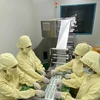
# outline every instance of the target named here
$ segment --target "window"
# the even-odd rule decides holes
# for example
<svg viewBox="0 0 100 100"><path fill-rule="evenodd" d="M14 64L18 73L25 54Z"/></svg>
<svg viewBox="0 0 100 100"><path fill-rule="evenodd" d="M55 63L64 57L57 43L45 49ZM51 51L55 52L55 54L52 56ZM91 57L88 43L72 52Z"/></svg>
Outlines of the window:
<svg viewBox="0 0 100 100"><path fill-rule="evenodd" d="M73 5L69 5L61 6L60 9L60 16L61 18L70 17L76 14L77 14L76 18L77 22L77 27L75 29L74 33L82 35L83 33L83 35L90 34L91 36L93 28L94 20L95 15L96 3L91 3L93 4L87 4Z"/></svg>

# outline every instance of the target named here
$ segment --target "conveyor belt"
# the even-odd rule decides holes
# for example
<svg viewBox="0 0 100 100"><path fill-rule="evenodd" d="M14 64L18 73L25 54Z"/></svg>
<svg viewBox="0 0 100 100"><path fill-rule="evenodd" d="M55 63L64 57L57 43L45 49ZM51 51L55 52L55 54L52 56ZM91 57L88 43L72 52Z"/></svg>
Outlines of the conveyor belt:
<svg viewBox="0 0 100 100"><path fill-rule="evenodd" d="M56 75L52 77L51 76L50 82L46 88L45 91L45 99L48 100L54 100L54 92L58 89L56 88L56 84L60 79L61 81L62 76L60 75Z"/></svg>

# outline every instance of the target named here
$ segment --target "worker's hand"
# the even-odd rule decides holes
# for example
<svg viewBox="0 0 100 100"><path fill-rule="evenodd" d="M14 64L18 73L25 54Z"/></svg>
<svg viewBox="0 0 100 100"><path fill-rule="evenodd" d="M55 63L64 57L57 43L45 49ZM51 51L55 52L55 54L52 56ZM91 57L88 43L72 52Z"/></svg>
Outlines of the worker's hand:
<svg viewBox="0 0 100 100"><path fill-rule="evenodd" d="M50 81L49 79L45 77L43 81L46 85L47 84L51 82Z"/></svg>
<svg viewBox="0 0 100 100"><path fill-rule="evenodd" d="M58 90L61 90L62 86L62 80L59 80L56 85Z"/></svg>
<svg viewBox="0 0 100 100"><path fill-rule="evenodd" d="M56 99L60 99L59 100L61 99L61 96L62 92L60 92L56 91L54 95L55 100Z"/></svg>
<svg viewBox="0 0 100 100"><path fill-rule="evenodd" d="M51 76L53 76L57 74L57 71L55 70L51 70Z"/></svg>
<svg viewBox="0 0 100 100"><path fill-rule="evenodd" d="M41 90L41 85L40 87L39 83L35 82L33 84L35 89Z"/></svg>
<svg viewBox="0 0 100 100"><path fill-rule="evenodd" d="M46 75L45 71L41 71L41 75L46 76Z"/></svg>
<svg viewBox="0 0 100 100"><path fill-rule="evenodd" d="M65 77L66 79L70 79L71 78L71 74L66 74Z"/></svg>
<svg viewBox="0 0 100 100"><path fill-rule="evenodd" d="M38 97L44 97L45 96L45 92L41 90L36 90L35 94L36 93L35 95Z"/></svg>

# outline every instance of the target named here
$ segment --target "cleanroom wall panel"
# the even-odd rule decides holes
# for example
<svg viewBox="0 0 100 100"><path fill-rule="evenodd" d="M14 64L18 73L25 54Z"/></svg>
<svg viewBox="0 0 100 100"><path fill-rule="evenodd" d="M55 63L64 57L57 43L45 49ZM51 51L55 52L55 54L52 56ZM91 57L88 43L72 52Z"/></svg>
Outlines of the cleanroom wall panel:
<svg viewBox="0 0 100 100"><path fill-rule="evenodd" d="M33 8L34 12L35 26L35 33L33 33L37 35L35 37L37 38L36 43L38 46L39 44L43 38L42 39L41 26L41 21L50 19L54 18L54 0L33 0Z"/></svg>
<svg viewBox="0 0 100 100"><path fill-rule="evenodd" d="M0 54L3 53L8 52L14 54L15 56L18 51L18 48L16 47L17 41L20 36L25 34L31 36L29 37L34 37L35 34L33 34L34 32L34 20L33 7L32 0L0 0ZM32 41L34 42L35 40L33 39Z"/></svg>
<svg viewBox="0 0 100 100"><path fill-rule="evenodd" d="M54 0L0 0L0 54L5 52L9 52L15 55L17 54L18 50L18 48L16 46L17 41L20 36L26 34L24 35L28 35L31 39L33 44L32 47L33 49L37 47L40 43L43 38L42 39L41 30L41 26L40 21L43 20L47 19L54 18Z"/></svg>
<svg viewBox="0 0 100 100"><path fill-rule="evenodd" d="M42 62L44 62L48 60L48 58L49 48L53 46L51 45L54 45L55 39L47 38L43 38L42 35L41 31L42 33L41 28L41 21L50 19L54 18L54 0L33 0L33 5L34 15L35 23L34 21L35 27L34 26L35 30L33 34L35 34L35 42L33 42L33 46L34 46L33 48L33 49L38 57L39 57ZM35 47L34 44L36 45ZM33 38L34 40L34 37Z"/></svg>

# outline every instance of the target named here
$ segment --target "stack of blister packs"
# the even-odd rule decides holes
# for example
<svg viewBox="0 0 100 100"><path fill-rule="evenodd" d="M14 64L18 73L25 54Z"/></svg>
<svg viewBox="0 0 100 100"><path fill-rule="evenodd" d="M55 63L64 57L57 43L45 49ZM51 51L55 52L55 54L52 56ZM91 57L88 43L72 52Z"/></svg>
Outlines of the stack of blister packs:
<svg viewBox="0 0 100 100"><path fill-rule="evenodd" d="M56 84L60 79L61 81L62 76L60 75L56 75L52 77L51 77L49 85L46 87L45 94L45 99L48 100L54 100L54 94L57 89Z"/></svg>

